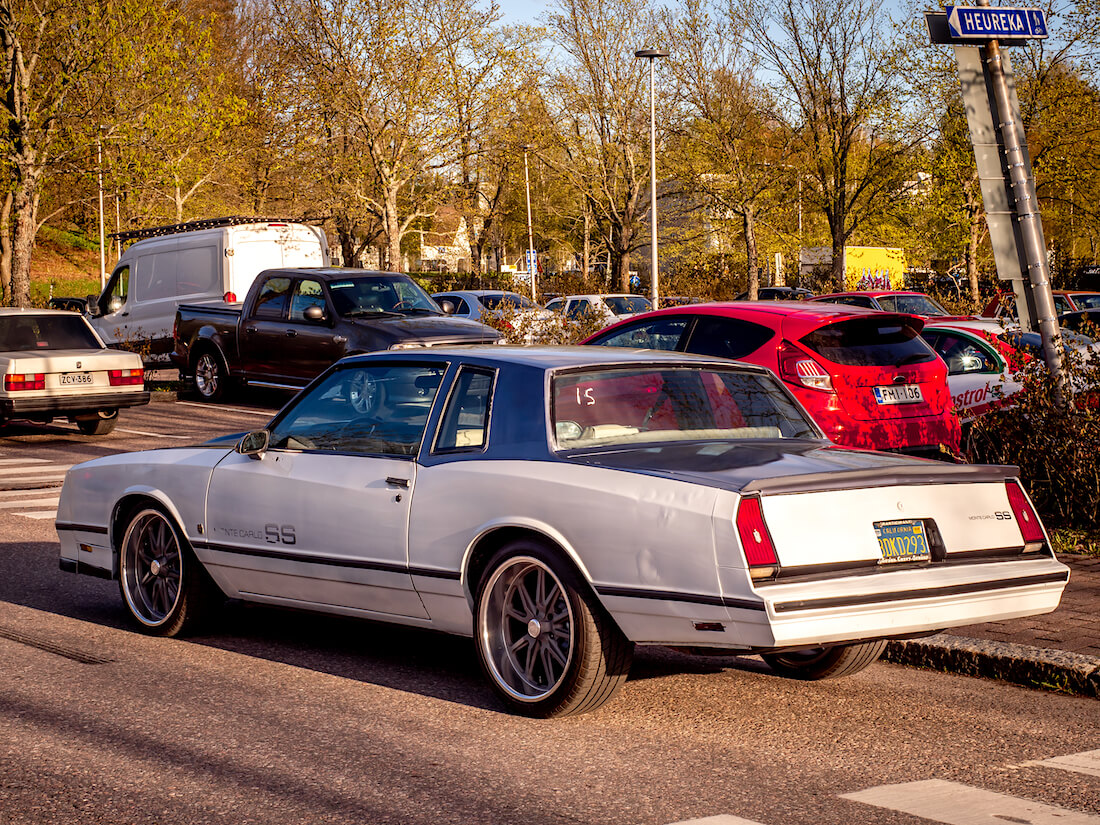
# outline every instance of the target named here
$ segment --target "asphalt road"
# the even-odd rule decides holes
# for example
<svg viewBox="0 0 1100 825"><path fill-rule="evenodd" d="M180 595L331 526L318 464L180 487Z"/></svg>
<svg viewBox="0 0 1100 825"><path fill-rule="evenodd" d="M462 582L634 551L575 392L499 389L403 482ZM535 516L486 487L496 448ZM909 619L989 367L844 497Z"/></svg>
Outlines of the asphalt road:
<svg viewBox="0 0 1100 825"><path fill-rule="evenodd" d="M534 721L504 714L480 678L470 640L373 623L229 604L207 636L168 640L145 637L128 624L115 583L60 572L49 503L57 494L52 469L108 452L178 444L262 425L280 398L262 405L221 406L164 402L125 412L116 433L95 440L67 426L7 428L0 436L0 825L12 823L617 823L675 823L707 818L707 825L935 822L1100 824L1100 702L881 663L855 676L833 682L801 683L775 677L757 658L699 658L663 649L639 650L628 684L613 702L594 714L560 721ZM37 480L9 470L34 465Z"/></svg>

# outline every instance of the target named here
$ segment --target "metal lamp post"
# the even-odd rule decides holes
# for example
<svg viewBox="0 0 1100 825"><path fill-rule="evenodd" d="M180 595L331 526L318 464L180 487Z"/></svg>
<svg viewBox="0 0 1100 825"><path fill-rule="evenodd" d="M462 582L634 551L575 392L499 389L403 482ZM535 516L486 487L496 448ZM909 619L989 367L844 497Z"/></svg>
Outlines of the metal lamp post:
<svg viewBox="0 0 1100 825"><path fill-rule="evenodd" d="M523 145L524 157L526 203L528 238L528 246L526 254L526 261L531 283L531 294L532 300L538 303L536 287L537 254L534 250L531 208L528 160L528 153L533 147L528 144Z"/></svg>
<svg viewBox="0 0 1100 825"><path fill-rule="evenodd" d="M650 200L651 214L651 302L654 309L658 309L659 293L659 281L657 239L657 205L656 182L655 137L655 97L654 74L654 59L667 57L669 52L658 49L640 49L635 52L636 57L649 59L651 101L650 122L650 150L651 196Z"/></svg>

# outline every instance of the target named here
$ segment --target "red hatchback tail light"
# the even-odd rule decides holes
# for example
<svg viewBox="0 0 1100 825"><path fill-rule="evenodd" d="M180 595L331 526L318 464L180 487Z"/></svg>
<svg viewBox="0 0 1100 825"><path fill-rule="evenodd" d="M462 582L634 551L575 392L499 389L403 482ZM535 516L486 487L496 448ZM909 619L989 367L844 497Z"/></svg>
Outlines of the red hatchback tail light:
<svg viewBox="0 0 1100 825"><path fill-rule="evenodd" d="M789 341L784 340L778 347L778 359L780 376L790 383L825 392L835 392L830 373L811 357Z"/></svg>
<svg viewBox="0 0 1100 825"><path fill-rule="evenodd" d="M750 570L750 576L754 579L773 578L778 572L779 564L773 543L763 517L760 499L755 497L749 497L741 499L736 518L736 525L745 557Z"/></svg>
<svg viewBox="0 0 1100 825"><path fill-rule="evenodd" d="M8 391L45 390L45 374L6 374L4 377L4 389Z"/></svg>
<svg viewBox="0 0 1100 825"><path fill-rule="evenodd" d="M111 386L118 386L139 385L144 383L144 369L130 369L126 370L109 370L109 381Z"/></svg>
<svg viewBox="0 0 1100 825"><path fill-rule="evenodd" d="M1025 544L1025 552L1033 552L1040 549L1045 541L1044 532L1039 518L1017 480L1006 481L1006 491L1009 503Z"/></svg>

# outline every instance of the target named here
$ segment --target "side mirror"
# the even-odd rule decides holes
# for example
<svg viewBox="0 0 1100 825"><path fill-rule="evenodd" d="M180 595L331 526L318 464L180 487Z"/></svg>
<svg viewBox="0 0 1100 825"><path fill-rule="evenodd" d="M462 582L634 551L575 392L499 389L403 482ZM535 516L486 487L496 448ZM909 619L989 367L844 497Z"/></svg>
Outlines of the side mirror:
<svg viewBox="0 0 1100 825"><path fill-rule="evenodd" d="M100 315L98 300L99 296L92 294L88 294L85 299L85 304L87 312L90 316L94 317Z"/></svg>
<svg viewBox="0 0 1100 825"><path fill-rule="evenodd" d="M269 446L270 433L265 429L247 433L236 446L236 450L239 454L244 455L257 460L262 459Z"/></svg>
<svg viewBox="0 0 1100 825"><path fill-rule="evenodd" d="M439 303L440 307L444 314L449 315L453 315L457 308L454 302L448 299L442 299Z"/></svg>
<svg viewBox="0 0 1100 825"><path fill-rule="evenodd" d="M320 322L325 320L325 313L322 307L314 305L306 308L303 312L303 315L306 320L312 322Z"/></svg>

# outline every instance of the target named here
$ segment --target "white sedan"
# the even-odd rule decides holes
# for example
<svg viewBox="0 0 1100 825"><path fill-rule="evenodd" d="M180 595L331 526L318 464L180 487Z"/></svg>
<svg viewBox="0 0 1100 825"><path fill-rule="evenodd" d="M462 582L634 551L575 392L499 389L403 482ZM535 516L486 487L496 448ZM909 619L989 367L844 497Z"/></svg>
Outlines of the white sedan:
<svg viewBox="0 0 1100 825"><path fill-rule="evenodd" d="M104 435L114 428L120 408L146 404L150 397L144 386L144 372L140 355L108 348L83 317L76 313L54 310L0 308L0 371L3 375L3 386L0 390L0 427L14 418L48 422L57 417L69 418L86 435Z"/></svg>
<svg viewBox="0 0 1100 825"><path fill-rule="evenodd" d="M876 660L888 640L925 634L949 627L1049 612L1057 606L1068 577L1012 467L952 465L833 446L774 375L763 368L684 354L588 347L520 348L494 346L379 353L341 360L299 394L263 429L220 442L103 457L70 469L61 496L57 521L62 569L118 580L123 601L136 624L151 634L175 635L202 618L212 602L223 597L395 622L473 636L483 672L505 706L541 718L589 711L605 703L626 679L635 645L670 645L758 653L781 675L813 680L854 673Z"/></svg>

